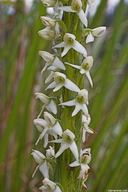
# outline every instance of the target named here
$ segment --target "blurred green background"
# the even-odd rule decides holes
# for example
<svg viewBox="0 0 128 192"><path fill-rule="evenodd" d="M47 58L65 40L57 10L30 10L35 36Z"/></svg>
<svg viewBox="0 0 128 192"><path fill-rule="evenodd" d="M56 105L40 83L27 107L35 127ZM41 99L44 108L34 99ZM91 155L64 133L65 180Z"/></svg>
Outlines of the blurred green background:
<svg viewBox="0 0 128 192"><path fill-rule="evenodd" d="M51 43L41 39L36 32L43 28L39 17L46 14L46 10L40 1L34 1L30 11L26 6L23 0L16 1L0 1L0 192L39 192L38 188L42 185L41 181L43 178L39 171L33 179L31 176L35 168L36 164L30 153L32 148L36 149L34 144L38 136L37 131L33 124L33 120L39 112L41 107L41 103L35 99L34 93L39 91L43 92L45 87L44 82L47 74L39 75L44 63L42 59L38 56L38 50L51 50ZM86 81L86 86L89 91L89 109L92 119L90 127L97 131L98 135L88 135L85 143L82 147L92 147L92 160L90 164L91 170L89 177L86 183L88 187L88 192L106 192L109 190L128 190L128 103L128 27L128 5L122 0L120 0L116 7L112 10L107 12L107 0L101 0L93 17L88 16L89 22L89 28L93 28L105 25L107 29L106 33L103 37L95 39L95 41L87 46L88 55L92 55L94 59L94 65L91 71L91 75L95 86L92 90ZM43 147L40 143L37 149L42 151Z"/></svg>

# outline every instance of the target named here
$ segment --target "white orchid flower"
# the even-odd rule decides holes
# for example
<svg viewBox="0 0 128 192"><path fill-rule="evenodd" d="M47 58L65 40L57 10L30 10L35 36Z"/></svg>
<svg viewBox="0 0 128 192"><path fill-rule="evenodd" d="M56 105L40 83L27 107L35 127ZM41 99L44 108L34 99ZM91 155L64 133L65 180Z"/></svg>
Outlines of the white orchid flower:
<svg viewBox="0 0 128 192"><path fill-rule="evenodd" d="M60 186L55 185L57 184L53 182L47 178L44 178L43 182L43 186L42 186L38 189L43 191L41 192L62 192L60 188L58 187Z"/></svg>
<svg viewBox="0 0 128 192"><path fill-rule="evenodd" d="M35 161L39 164L38 165L35 170L32 176L32 178L33 178L38 169L39 169L43 176L49 178L49 166L48 168L47 163L45 159L46 157L40 152L36 150L31 150L34 151L30 154L34 157Z"/></svg>
<svg viewBox="0 0 128 192"><path fill-rule="evenodd" d="M52 28L49 27L47 27L43 29L39 31L38 30L38 35L42 38L46 40L51 40L55 39L56 35L54 31L50 29Z"/></svg>
<svg viewBox="0 0 128 192"><path fill-rule="evenodd" d="M81 0L72 0L71 6L64 6L57 9L59 9L67 12L71 12L76 13L79 17L82 23L87 27L88 23L87 19L83 10L82 9L82 4Z"/></svg>
<svg viewBox="0 0 128 192"><path fill-rule="evenodd" d="M56 0L41 0L41 1L45 7L54 7L55 3L56 5Z"/></svg>
<svg viewBox="0 0 128 192"><path fill-rule="evenodd" d="M106 27L102 26L104 27L93 28L95 29L89 29L87 28L83 30L83 35L86 36L87 34L86 43L93 42L94 41L94 37L98 37L102 36L105 32L106 31Z"/></svg>
<svg viewBox="0 0 128 192"><path fill-rule="evenodd" d="M72 91L79 92L80 90L77 85L72 82L71 80L67 79L65 74L58 72L53 72L50 77L51 78L46 79L48 80L44 82L48 82L53 76L54 78L54 80L45 90L49 89L54 88L53 91L54 92L58 91L58 90L64 86L66 88Z"/></svg>
<svg viewBox="0 0 128 192"><path fill-rule="evenodd" d="M39 118L45 108L49 111L55 114L57 114L57 108L55 103L53 99L51 98L53 97L49 97L42 93L35 93L36 97L36 99L40 99L44 105L43 105L40 113L37 118Z"/></svg>
<svg viewBox="0 0 128 192"><path fill-rule="evenodd" d="M95 4L95 0L88 0L88 2L87 2L89 6L89 12L90 12L92 8L92 4L93 6Z"/></svg>
<svg viewBox="0 0 128 192"><path fill-rule="evenodd" d="M54 140L50 142L58 143L62 143L61 144L59 151L56 153L55 158L56 158L62 154L67 148L71 148L69 149L71 150L73 154L77 161L78 159L78 149L76 144L74 140L75 136L69 129L65 130L62 134L62 139Z"/></svg>
<svg viewBox="0 0 128 192"><path fill-rule="evenodd" d="M43 51L39 51L39 55L46 61L46 63L44 67L41 72L41 74L45 71L50 64L53 66L51 67L50 67L47 69L53 70L60 69L65 70L66 69L64 65L60 59L55 55L48 53L50 52Z"/></svg>
<svg viewBox="0 0 128 192"><path fill-rule="evenodd" d="M82 54L86 57L87 56L87 52L85 48L77 41L74 39L76 39L75 35L69 33L65 33L64 37L64 41L54 46L53 48L59 48L64 47L64 49L62 53L61 52L61 57L65 56L70 49L72 48L78 52Z"/></svg>
<svg viewBox="0 0 128 192"><path fill-rule="evenodd" d="M81 167L80 173L77 179L79 179L83 178L85 172L91 168L88 166L88 164L91 160L91 152L90 154L91 149L90 148L86 148L88 149L81 150L80 155L80 160L78 161L79 160L72 162L74 163L72 163L67 166L72 167L82 166Z"/></svg>
<svg viewBox="0 0 128 192"><path fill-rule="evenodd" d="M82 141L85 142L86 136L86 132L93 134L97 134L97 132L87 126L90 124L91 118L89 114L88 117L84 115L82 115L82 124L83 132L82 137Z"/></svg>
<svg viewBox="0 0 128 192"><path fill-rule="evenodd" d="M76 99L69 101L61 103L60 105L71 106L75 106L75 108L72 114L72 117L76 115L81 109L87 117L88 115L88 110L86 104L88 104L88 91L85 89L81 89L83 90L80 90L76 98Z"/></svg>
<svg viewBox="0 0 128 192"><path fill-rule="evenodd" d="M89 71L92 67L93 65L93 57L91 56L89 56L85 58L81 64L81 66L76 65L66 62L64 63L67 64L75 68L79 69L81 74L86 74L87 77L92 87L93 87L93 84Z"/></svg>
<svg viewBox="0 0 128 192"><path fill-rule="evenodd" d="M46 112L44 112L44 119L39 119L41 118L35 119L33 120L35 121L33 121L39 132L41 132L41 133L35 145L37 145L40 139L41 140L44 136L44 146L46 149L48 142L48 136L49 134L53 136L54 136L55 139L57 139L57 135L60 135L61 137L62 133L62 129L59 123L50 113Z"/></svg>

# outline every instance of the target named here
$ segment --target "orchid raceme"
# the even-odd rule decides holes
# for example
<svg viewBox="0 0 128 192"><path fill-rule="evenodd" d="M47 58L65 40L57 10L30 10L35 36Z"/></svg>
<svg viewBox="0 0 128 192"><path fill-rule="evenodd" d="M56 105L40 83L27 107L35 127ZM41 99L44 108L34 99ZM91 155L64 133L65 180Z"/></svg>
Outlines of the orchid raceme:
<svg viewBox="0 0 128 192"><path fill-rule="evenodd" d="M39 119L39 118L34 120L34 123L37 128L40 133L41 131L41 133L36 143L36 145L38 144L39 140L41 140L44 136L44 147L47 147L48 141L48 136L49 134L54 136L55 139L57 139L57 135L60 135L61 137L62 133L62 129L59 123L52 115L47 112L44 112L44 119Z"/></svg>
<svg viewBox="0 0 128 192"><path fill-rule="evenodd" d="M83 61L82 60L81 66L76 65L66 62L64 63L67 64L77 69L79 69L81 74L86 74L87 77L92 87L93 87L93 84L89 71L92 67L93 63L93 57L91 56L86 57Z"/></svg>
<svg viewBox="0 0 128 192"><path fill-rule="evenodd" d="M67 12L71 12L76 13L79 17L82 23L87 27L88 23L87 19L83 10L82 9L82 4L81 0L72 0L71 6L64 6L59 8L59 9Z"/></svg>
<svg viewBox="0 0 128 192"><path fill-rule="evenodd" d="M36 97L37 100L37 98L41 100L44 105L43 104L42 109L39 115L38 114L38 118L39 118L45 108L49 111L55 114L57 114L57 109L56 104L52 97L49 97L42 93L35 93Z"/></svg>
<svg viewBox="0 0 128 192"><path fill-rule="evenodd" d="M105 31L106 31L106 27L102 26L104 27L93 28L95 29L89 29L87 28L83 30L83 36L87 36L86 41L86 43L93 42L94 41L94 37L99 37L103 35L104 35Z"/></svg>
<svg viewBox="0 0 128 192"><path fill-rule="evenodd" d="M53 182L47 178L44 178L43 183L43 187L42 185L39 189L43 191L41 192L62 192L60 188L58 187L60 186L58 186Z"/></svg>
<svg viewBox="0 0 128 192"><path fill-rule="evenodd" d="M65 151L67 148L71 148L69 149L71 150L73 154L77 161L78 159L78 151L77 146L74 140L75 139L75 135L68 129L66 130L62 133L62 139L54 140L50 142L58 143L62 143L61 144L59 151L56 153L55 158L56 158L62 154L64 150Z"/></svg>
<svg viewBox="0 0 128 192"><path fill-rule="evenodd" d="M59 89L63 87L63 86L72 91L78 92L80 91L79 87L70 80L66 78L66 75L62 73L58 72L53 72L51 77L54 77L54 80L45 90L54 88L53 91L54 92L58 91Z"/></svg>
<svg viewBox="0 0 128 192"><path fill-rule="evenodd" d="M44 149L49 145L49 149L45 149L45 155L36 150L33 150L32 154L38 165L35 170L33 176L38 169L41 171L44 177L43 184L39 189L43 192L63 192L70 191L75 192L77 191L82 192L82 185L87 192L87 187L85 183L88 177L88 173L90 170L89 164L91 160L91 149L89 148L82 150L81 147L82 142L85 142L86 132L93 134L97 133L88 126L91 120L87 106L89 104L88 99L88 92L84 84L84 75L85 73L92 88L93 84L90 74L90 70L93 65L93 56L87 56L86 46L84 41L84 37L87 36L86 43L94 41L94 37L98 37L104 34L106 27L100 27L93 29L85 28L89 24L85 15L87 3L90 11L96 0L75 0L69 1L47 0L41 0L45 7L53 7L53 15L40 17L42 22L47 27L37 32L43 39L52 41L52 53L45 51L39 51L39 55L44 59L45 63L44 67L41 72L45 77L45 70L50 71L45 81L45 84L49 83L45 90L51 89L52 97L48 97L43 93L36 93L36 98L40 99L43 104L41 112L33 121L37 129L40 133L39 137L36 142L36 146L40 140L43 144ZM43 118L39 118L42 114ZM68 166L68 170L64 168ZM48 111L44 111L45 108ZM80 171L78 171L80 166Z"/></svg>
<svg viewBox="0 0 128 192"><path fill-rule="evenodd" d="M45 158L46 158L42 153L36 150L32 150L34 151L30 154L33 156L35 160L38 164L38 165L35 170L32 176L33 178L34 176L38 169L39 169L43 176L49 178L49 169L46 162Z"/></svg>
<svg viewBox="0 0 128 192"><path fill-rule="evenodd" d="M90 124L91 118L89 114L88 117L84 115L82 115L82 122L83 132L82 137L82 141L85 142L85 138L86 132L93 134L97 134L97 132L87 126Z"/></svg>
<svg viewBox="0 0 128 192"><path fill-rule="evenodd" d="M57 70L55 69L60 69L65 70L66 69L64 65L60 59L55 55L49 53L45 51L39 51L39 55L46 61L46 63L44 67L41 72L41 74L45 71L50 64L52 65L52 68L50 69Z"/></svg>
<svg viewBox="0 0 128 192"><path fill-rule="evenodd" d="M75 35L68 33L67 32L64 36L64 41L59 44L56 45L52 48L60 48L64 47L64 49L62 53L61 52L61 57L65 56L70 49L72 48L78 52L82 54L86 57L87 56L87 52L85 48L77 41L74 39L76 39Z"/></svg>
<svg viewBox="0 0 128 192"><path fill-rule="evenodd" d="M81 90L80 90L76 98L76 99L69 101L61 103L60 105L71 106L75 106L75 108L72 114L72 116L74 116L81 110L83 111L86 116L88 116L88 110L86 105L88 102L88 91L85 89Z"/></svg>

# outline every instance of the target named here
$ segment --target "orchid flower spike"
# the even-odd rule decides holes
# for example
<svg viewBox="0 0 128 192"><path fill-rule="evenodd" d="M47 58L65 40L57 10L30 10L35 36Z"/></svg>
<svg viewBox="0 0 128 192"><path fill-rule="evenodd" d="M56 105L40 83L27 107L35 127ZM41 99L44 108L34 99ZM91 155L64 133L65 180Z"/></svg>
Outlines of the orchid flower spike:
<svg viewBox="0 0 128 192"><path fill-rule="evenodd" d="M55 39L56 34L55 33L53 30L52 31L50 27L47 27L43 29L39 31L38 30L38 35L42 38L46 40L51 40Z"/></svg>
<svg viewBox="0 0 128 192"><path fill-rule="evenodd" d="M41 74L45 71L50 64L52 64L52 66L47 69L52 70L60 69L65 70L66 69L64 65L60 59L55 55L48 53L50 52L43 51L39 51L39 55L46 61L46 63L44 67L41 72Z"/></svg>
<svg viewBox="0 0 128 192"><path fill-rule="evenodd" d="M41 140L44 136L44 146L46 149L48 142L48 136L49 134L54 136L55 139L57 139L57 135L60 135L61 137L62 133L62 129L58 121L49 113L48 112L44 112L44 119L34 119L34 123L37 128L40 133L41 131L41 133L35 145L37 145L40 139Z"/></svg>
<svg viewBox="0 0 128 192"><path fill-rule="evenodd" d="M92 8L92 4L93 6L95 4L95 0L88 0L88 2L87 2L89 6L89 12L90 12Z"/></svg>
<svg viewBox="0 0 128 192"><path fill-rule="evenodd" d="M55 3L56 5L56 0L41 0L41 1L45 7L54 7Z"/></svg>
<svg viewBox="0 0 128 192"><path fill-rule="evenodd" d="M67 148L71 148L69 149L71 150L73 154L77 161L78 159L78 149L76 144L74 140L75 139L75 135L68 129L66 130L62 133L62 139L54 140L50 142L58 143L62 143L61 144L59 151L56 153L55 158L56 158L62 154Z"/></svg>
<svg viewBox="0 0 128 192"><path fill-rule="evenodd" d="M42 186L38 189L43 191L41 192L62 192L60 188L58 187L60 186L55 185L57 184L53 182L47 178L44 178L43 182L43 186Z"/></svg>
<svg viewBox="0 0 128 192"><path fill-rule="evenodd" d="M32 176L32 178L33 178L38 169L39 169L43 176L49 178L49 169L47 165L47 163L45 159L46 157L40 152L36 150L31 150L34 151L30 154L34 157L35 161L39 164L38 165L35 170Z"/></svg>
<svg viewBox="0 0 128 192"><path fill-rule="evenodd" d="M72 0L71 6L64 6L57 9L59 9L67 12L71 12L76 13L79 17L82 23L87 27L88 23L87 19L83 10L82 9L82 4L81 0Z"/></svg>
<svg viewBox="0 0 128 192"><path fill-rule="evenodd" d="M93 42L94 41L94 37L98 37L102 36L105 32L106 31L106 27L102 26L104 27L93 28L95 29L90 29L86 28L88 29L83 29L83 35L86 36L87 36L86 41L86 43Z"/></svg>
<svg viewBox="0 0 128 192"><path fill-rule="evenodd" d="M91 118L89 114L88 117L84 115L82 115L82 124L83 132L82 136L82 140L84 143L86 138L85 135L86 137L86 132L93 134L97 134L97 132L87 126L90 124Z"/></svg>
<svg viewBox="0 0 128 192"><path fill-rule="evenodd" d="M72 163L67 166L72 167L82 166L81 167L80 173L77 179L79 179L83 178L85 172L91 168L88 166L88 164L91 160L91 152L90 154L91 149L90 148L86 148L88 149L81 150L80 154L80 158L78 162L78 160L73 162L74 163Z"/></svg>
<svg viewBox="0 0 128 192"><path fill-rule="evenodd" d="M69 101L61 103L60 105L71 106L75 106L75 108L72 114L72 117L76 115L81 109L87 117L88 115L88 110L86 104L88 104L88 91L85 89L81 89L83 90L80 90L76 98L76 99Z"/></svg>
<svg viewBox="0 0 128 192"><path fill-rule="evenodd" d="M54 88L53 91L54 92L58 91L59 89L63 87L63 86L72 91L78 92L80 91L79 87L70 80L66 78L66 75L62 73L58 72L54 72L50 75L52 76L48 79L52 79L50 78L54 77L54 80L45 90L49 89Z"/></svg>
<svg viewBox="0 0 128 192"><path fill-rule="evenodd" d="M79 69L81 74L86 74L87 77L92 87L93 87L93 84L89 71L92 67L93 65L93 57L91 56L89 56L85 58L81 64L81 66L76 65L66 62L64 63L67 64L75 68Z"/></svg>
<svg viewBox="0 0 128 192"><path fill-rule="evenodd" d="M77 41L74 39L76 39L75 35L69 33L65 33L64 37L64 41L60 43L59 44L54 46L53 48L59 48L64 47L64 49L62 53L61 52L61 57L65 56L70 49L72 48L78 52L82 54L86 57L87 56L87 52L85 48Z"/></svg>
<svg viewBox="0 0 128 192"><path fill-rule="evenodd" d="M51 98L53 97L49 97L42 93L35 93L36 97L36 99L40 99L42 101L43 105L40 113L37 118L39 118L45 108L49 111L55 114L57 114L57 108L55 103L53 99Z"/></svg>

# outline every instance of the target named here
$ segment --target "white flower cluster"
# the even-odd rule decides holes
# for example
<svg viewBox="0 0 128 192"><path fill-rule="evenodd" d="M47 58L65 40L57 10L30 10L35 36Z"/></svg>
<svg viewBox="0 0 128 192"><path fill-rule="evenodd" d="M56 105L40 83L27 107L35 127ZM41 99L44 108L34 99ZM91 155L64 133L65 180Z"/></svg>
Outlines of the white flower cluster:
<svg viewBox="0 0 128 192"><path fill-rule="evenodd" d="M40 99L43 104L42 109L36 120L34 118L34 123L37 129L40 133L38 140L36 142L36 146L39 141L43 139L43 145L45 149L49 143L60 143L60 148L55 155L54 147L49 146L51 147L46 150L46 156L37 150L33 150L31 154L32 154L34 158L38 165L33 174L33 178L38 168L44 177L43 184L39 189L45 192L61 192L60 187L55 183L49 180L49 170L52 166L51 163L52 159L58 158L65 150L69 148L73 154L76 160L72 163L66 166L71 167L75 167L80 166L81 168L78 179L82 179L82 184L86 189L86 185L84 183L87 179L90 168L88 165L91 159L91 148L81 149L80 155L75 141L75 134L68 129L65 130L60 124L60 120L56 119L52 116L57 114L57 110L60 106L75 106L74 110L70 116L75 117L81 109L83 111L82 120L82 126L81 128L83 132L82 137L82 141L85 142L85 136L86 132L93 134L97 133L88 126L91 120L87 107L88 103L88 91L85 89L81 89L65 75L67 65L79 70L80 74L86 74L86 75L92 87L93 83L89 72L93 65L93 56L87 56L87 52L85 48L77 41L75 35L66 32L63 37L63 42L53 46L53 49L60 48L64 48L60 56L55 55L45 51L39 51L39 55L46 61L45 65L41 72L42 74L47 68L51 73L45 81L46 84L53 79L52 83L49 84L45 90L52 89L54 93L64 87L69 90L78 93L75 99L65 102L61 101L57 108L57 106L56 97L49 97L42 93L36 93L36 98ZM59 25L63 15L63 12L71 12L76 13L83 24L86 28L83 29L83 37L87 36L86 43L94 41L94 37L98 37L104 34L106 27L100 27L93 29L87 28L88 22L84 12L82 8L82 4L81 0L72 0L71 6L63 6L62 3L57 0L41 0L45 7L54 7L54 18L47 17L45 16L41 16L41 21L46 27L46 28L38 32L39 36L47 40L54 40L60 37L62 33ZM81 66L73 64L66 62L62 63L62 58L67 54L70 49L73 49L83 55ZM90 11L95 0L88 0L89 10ZM56 140L49 141L49 135L53 136ZM40 118L40 117L43 112L44 119Z"/></svg>

